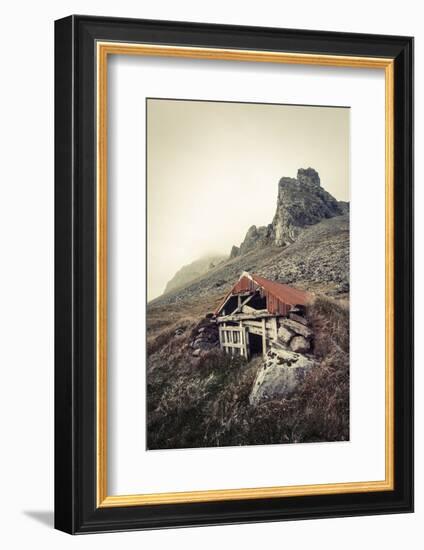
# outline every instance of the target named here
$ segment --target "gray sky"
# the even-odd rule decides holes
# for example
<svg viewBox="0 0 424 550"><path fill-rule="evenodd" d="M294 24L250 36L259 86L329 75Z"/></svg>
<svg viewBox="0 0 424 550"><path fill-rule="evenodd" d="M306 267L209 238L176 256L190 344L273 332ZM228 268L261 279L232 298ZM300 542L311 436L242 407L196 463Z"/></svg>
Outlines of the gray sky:
<svg viewBox="0 0 424 550"><path fill-rule="evenodd" d="M148 299L153 299L162 293L166 284L180 267L210 253L229 254L232 244L239 245L251 225L265 225L271 222L275 212L279 179L284 176L296 177L298 168L313 167L319 172L322 186L339 200L349 200L349 109L343 108L229 103L148 99L147 104L147 127Z"/></svg>

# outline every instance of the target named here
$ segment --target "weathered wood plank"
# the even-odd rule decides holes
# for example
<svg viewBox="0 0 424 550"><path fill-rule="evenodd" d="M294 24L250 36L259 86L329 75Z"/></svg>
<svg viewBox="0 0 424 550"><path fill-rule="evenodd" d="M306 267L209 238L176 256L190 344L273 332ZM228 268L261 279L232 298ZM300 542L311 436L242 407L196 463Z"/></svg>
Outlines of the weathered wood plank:
<svg viewBox="0 0 424 550"><path fill-rule="evenodd" d="M276 315L268 313L264 313L263 310L254 311L257 313L252 313L244 314L246 313L241 313L234 315L228 315L217 318L217 323L228 322L233 321L248 320L272 318L276 317Z"/></svg>
<svg viewBox="0 0 424 550"><path fill-rule="evenodd" d="M265 357L267 351L267 347L266 328L266 321L264 317L262 320L262 332L263 330L262 339L263 356Z"/></svg>
<svg viewBox="0 0 424 550"><path fill-rule="evenodd" d="M262 327L262 323L261 321L245 320L247 321L243 321L243 322L246 327L251 327L260 328Z"/></svg>
<svg viewBox="0 0 424 550"><path fill-rule="evenodd" d="M249 329L248 329L250 333L263 337L263 333L262 328L254 327L249 327Z"/></svg>
<svg viewBox="0 0 424 550"><path fill-rule="evenodd" d="M241 343L226 342L225 346L223 347L228 348L236 348L241 349L243 347Z"/></svg>
<svg viewBox="0 0 424 550"><path fill-rule="evenodd" d="M237 295L238 301L238 305L236 309L232 311L231 315L233 315L237 314L241 312L244 306L250 301L254 294L249 294L245 300L242 300L242 297L244 297L244 295L239 294Z"/></svg>

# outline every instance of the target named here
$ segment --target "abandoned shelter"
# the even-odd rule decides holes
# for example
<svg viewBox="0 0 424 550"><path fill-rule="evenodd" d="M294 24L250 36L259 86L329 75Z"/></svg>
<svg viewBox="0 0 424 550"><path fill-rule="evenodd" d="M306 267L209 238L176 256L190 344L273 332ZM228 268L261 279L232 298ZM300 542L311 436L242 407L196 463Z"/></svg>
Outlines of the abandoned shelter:
<svg viewBox="0 0 424 550"><path fill-rule="evenodd" d="M280 331L284 331L284 326L289 318L300 324L306 323L304 315L306 306L311 300L311 296L308 292L296 289L287 285L266 279L257 275L243 272L239 279L216 309L214 315L219 331L219 340L220 348L227 353L234 355L240 355L249 359L252 355L259 354L265 355L270 345L278 340Z"/></svg>

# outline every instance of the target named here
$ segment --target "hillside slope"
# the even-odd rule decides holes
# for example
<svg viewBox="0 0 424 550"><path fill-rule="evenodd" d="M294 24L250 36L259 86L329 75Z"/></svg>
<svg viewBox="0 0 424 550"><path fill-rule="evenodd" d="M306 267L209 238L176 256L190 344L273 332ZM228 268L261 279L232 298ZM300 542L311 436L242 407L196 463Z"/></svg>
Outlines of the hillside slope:
<svg viewBox="0 0 424 550"><path fill-rule="evenodd" d="M199 259L184 266L176 272L172 279L168 282L164 291L164 294L174 291L186 285L192 281L202 276L212 269L221 262L225 260L224 256L211 255Z"/></svg>
<svg viewBox="0 0 424 550"><path fill-rule="evenodd" d="M213 304L218 297L222 296L244 271L255 273L267 278L336 297L346 297L349 291L349 204L336 199L322 187L319 174L312 168L298 170L296 179L284 177L279 180L276 209L273 221L267 226L251 226L240 246L233 246L229 257L215 262L200 260L182 268L168 284L164 295L151 302L149 308L169 304L182 303L205 297Z"/></svg>
<svg viewBox="0 0 424 550"><path fill-rule="evenodd" d="M332 296L345 297L349 290L349 214L324 220L314 225L301 230L295 242L285 247L270 245L255 249L243 255L228 259L184 287L157 298L149 304L149 309L161 305L182 303L196 299L210 297L211 304L226 293L244 270L255 273L267 278Z"/></svg>

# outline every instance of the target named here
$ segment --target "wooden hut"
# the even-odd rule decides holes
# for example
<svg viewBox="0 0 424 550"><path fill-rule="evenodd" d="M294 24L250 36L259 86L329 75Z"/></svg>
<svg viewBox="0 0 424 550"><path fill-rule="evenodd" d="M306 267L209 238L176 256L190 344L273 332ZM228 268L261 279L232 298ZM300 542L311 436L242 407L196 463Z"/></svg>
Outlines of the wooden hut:
<svg viewBox="0 0 424 550"><path fill-rule="evenodd" d="M305 307L311 299L311 295L307 292L299 290L284 284L269 280L254 274L243 272L236 284L231 289L217 308L214 313L219 330L219 340L221 349L233 355L240 355L249 359L253 353L265 355L271 342L277 340L280 327L280 319L290 316L295 316L300 321L305 312Z"/></svg>

